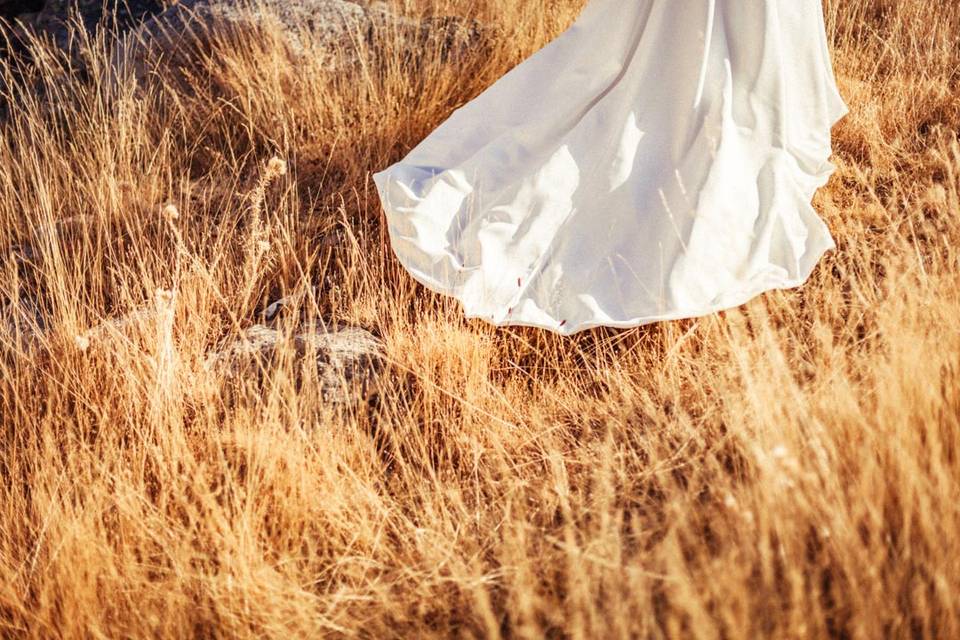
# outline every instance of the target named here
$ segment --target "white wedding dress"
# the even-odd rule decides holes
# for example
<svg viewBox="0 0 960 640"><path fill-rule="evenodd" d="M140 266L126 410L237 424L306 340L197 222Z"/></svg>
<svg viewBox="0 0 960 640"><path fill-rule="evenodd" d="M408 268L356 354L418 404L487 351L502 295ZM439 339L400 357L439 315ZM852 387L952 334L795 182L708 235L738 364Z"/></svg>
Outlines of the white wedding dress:
<svg viewBox="0 0 960 640"><path fill-rule="evenodd" d="M659 320L694 317L737 306L770 289L796 287L805 281L824 252L835 247L831 234L810 203L814 193L831 176L831 126L848 112L833 76L820 0L592 0L569 29L453 114L399 162L374 175L394 252L405 269L426 288L459 298L465 314L498 325L533 325L567 335L595 326L631 327Z"/></svg>

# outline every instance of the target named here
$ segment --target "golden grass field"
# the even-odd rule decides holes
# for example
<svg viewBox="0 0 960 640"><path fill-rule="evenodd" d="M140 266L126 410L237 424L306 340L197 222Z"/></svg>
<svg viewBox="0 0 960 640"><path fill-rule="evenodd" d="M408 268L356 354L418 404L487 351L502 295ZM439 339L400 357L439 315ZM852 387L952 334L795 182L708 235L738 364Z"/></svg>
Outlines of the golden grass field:
<svg viewBox="0 0 960 640"><path fill-rule="evenodd" d="M814 201L838 242L803 288L769 293L734 311L629 330L596 329L567 338L530 328L497 328L462 316L456 302L428 292L401 269L389 247L370 173L398 159L452 111L561 31L576 15L578 0L408 0L403 10L474 16L497 28L490 46L455 62L389 45L364 48L365 73L346 76L288 61L272 33L223 48L187 87L159 75L142 91L109 71L110 36L83 41L88 72L78 74L50 47L38 43L25 80L8 61L0 65L0 85L10 113L0 127L0 303L23 297L39 306L47 331L31 343L24 322L0 331L0 636L48 638L219 637L921 638L960 638L960 6L952 0L828 0L826 13L838 83L852 111L834 130L836 173ZM337 408L296 382L290 360L271 365L265 386L231 387L201 365L208 349L251 323L270 300L303 291L307 316L366 326L384 338L388 360L378 403ZM118 335L88 346L82 337L101 322L153 304L158 289L174 292L174 327L148 320L135 338ZM9 247L29 244L35 251L29 270L17 264Z"/></svg>

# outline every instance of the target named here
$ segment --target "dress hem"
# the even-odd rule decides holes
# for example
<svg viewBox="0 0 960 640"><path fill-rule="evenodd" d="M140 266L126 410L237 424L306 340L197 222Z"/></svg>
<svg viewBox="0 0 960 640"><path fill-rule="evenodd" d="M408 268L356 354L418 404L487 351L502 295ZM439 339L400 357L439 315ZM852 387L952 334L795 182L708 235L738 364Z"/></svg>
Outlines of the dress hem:
<svg viewBox="0 0 960 640"><path fill-rule="evenodd" d="M462 310L464 319L479 319L496 328L517 327L528 327L542 329L567 337L593 328L606 327L618 329L629 329L664 321L701 318L740 307L762 294L773 291L795 289L807 281L822 257L829 251L836 249L835 241L827 229L829 241L817 247L808 248L803 268L799 270L797 277L772 284L767 280L765 284L750 289L739 295L731 295L730 300L707 307L671 311L666 313L637 316L626 320L609 320L566 325L562 319L553 324L513 319L495 320L496 316L471 311L462 296L460 288L442 283L422 272L419 266L405 256L405 252L396 250L396 233L389 219L392 213L384 206L391 247L399 262L412 278L431 291L457 300ZM826 183L836 170L836 166L829 162L830 152L824 162L826 170L820 174L817 186L804 190L805 202L810 203L818 189ZM373 175L376 186L383 202L387 202L385 181L389 179L388 171L381 171ZM850 112L844 102L844 108L834 112L831 128Z"/></svg>

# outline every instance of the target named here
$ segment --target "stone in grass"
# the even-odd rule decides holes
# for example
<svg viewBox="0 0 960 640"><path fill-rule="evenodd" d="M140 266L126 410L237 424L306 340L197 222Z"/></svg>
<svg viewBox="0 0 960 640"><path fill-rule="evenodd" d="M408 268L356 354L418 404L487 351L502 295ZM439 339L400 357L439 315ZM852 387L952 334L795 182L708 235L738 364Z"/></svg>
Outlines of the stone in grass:
<svg viewBox="0 0 960 640"><path fill-rule="evenodd" d="M165 11L147 20L127 38L124 46L118 49L117 66L125 56L139 82L158 64L188 74L195 71L199 61L210 54L212 41L232 38L239 44L250 41L250 34L277 29L294 63L310 55L313 61L332 70L357 64L360 47L374 47L385 39L399 43L408 60L427 51L436 51L442 60L448 60L476 52L479 45L489 42L489 31L476 21L451 16L419 18L403 17L384 2L353 2L345 0L264 0L256 5L230 0L181 0Z"/></svg>
<svg viewBox="0 0 960 640"><path fill-rule="evenodd" d="M270 366L285 356L292 357L298 377L297 384L302 386L308 357L314 361L321 397L325 402L339 404L369 399L378 393L377 383L384 364L383 343L366 329L349 326L329 327L297 333L288 338L283 332L261 325L254 325L246 330L241 338L210 354L205 363L207 370L223 374L230 382L239 383L249 380L262 383L262 375Z"/></svg>

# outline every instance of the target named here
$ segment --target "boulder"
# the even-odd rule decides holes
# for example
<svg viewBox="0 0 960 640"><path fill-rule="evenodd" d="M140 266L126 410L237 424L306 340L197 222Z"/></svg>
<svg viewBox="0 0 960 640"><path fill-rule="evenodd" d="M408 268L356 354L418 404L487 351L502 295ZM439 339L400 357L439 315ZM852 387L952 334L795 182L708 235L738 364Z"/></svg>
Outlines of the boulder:
<svg viewBox="0 0 960 640"><path fill-rule="evenodd" d="M377 395L379 377L385 365L383 342L366 329L348 325L333 325L310 329L300 329L292 334L260 324L247 328L238 339L229 340L208 353L203 364L206 370L220 375L233 387L250 382L260 385L267 370L286 356L292 359L298 387L307 392L306 385L314 385L324 402L339 404L368 400ZM107 352L130 345L139 345L155 355L164 355L175 361L174 316L176 295L172 292L157 290L155 306L135 310L121 316L106 319L79 335L73 337L72 346L84 352ZM31 305L22 304L17 306L0 306L0 346L14 344L24 340L32 341L43 334L42 317ZM279 319L279 315L292 304L289 298L277 301L264 310L263 316L273 323Z"/></svg>
<svg viewBox="0 0 960 640"><path fill-rule="evenodd" d="M400 41L407 60L431 50L444 60L456 59L487 41L490 32L475 21L452 17L408 18L397 13L385 3L342 0L263 0L255 6L233 0L181 0L176 4L147 20L128 37L118 53L117 65L125 57L139 80L158 62L174 68L190 68L201 55L209 54L211 41L236 38L277 29L289 55L295 63L307 57L330 68L350 67L360 59L356 54L363 47L375 50L383 40Z"/></svg>
<svg viewBox="0 0 960 640"><path fill-rule="evenodd" d="M383 343L368 331L358 327L344 326L323 328L297 333L289 337L281 331L261 325L254 325L246 330L241 337L209 355L205 364L207 369L223 374L228 381L241 383L251 380L260 384L265 367L287 354L292 357L298 370L297 382L300 386L311 377L307 367L314 364L321 397L328 403L341 403L368 399L377 394L377 381L384 364Z"/></svg>
<svg viewBox="0 0 960 640"><path fill-rule="evenodd" d="M234 36L268 28L274 24L281 28L285 42L294 54L303 54L309 44L302 38L307 35L321 43L342 42L361 29L367 14L359 4L343 0L302 0L295 2L280 0L267 0L260 6L253 6L234 0L182 0L176 4L145 22L132 34L135 40L134 56L147 54L146 48L156 47L166 57L184 55L192 44L202 45L213 36Z"/></svg>

